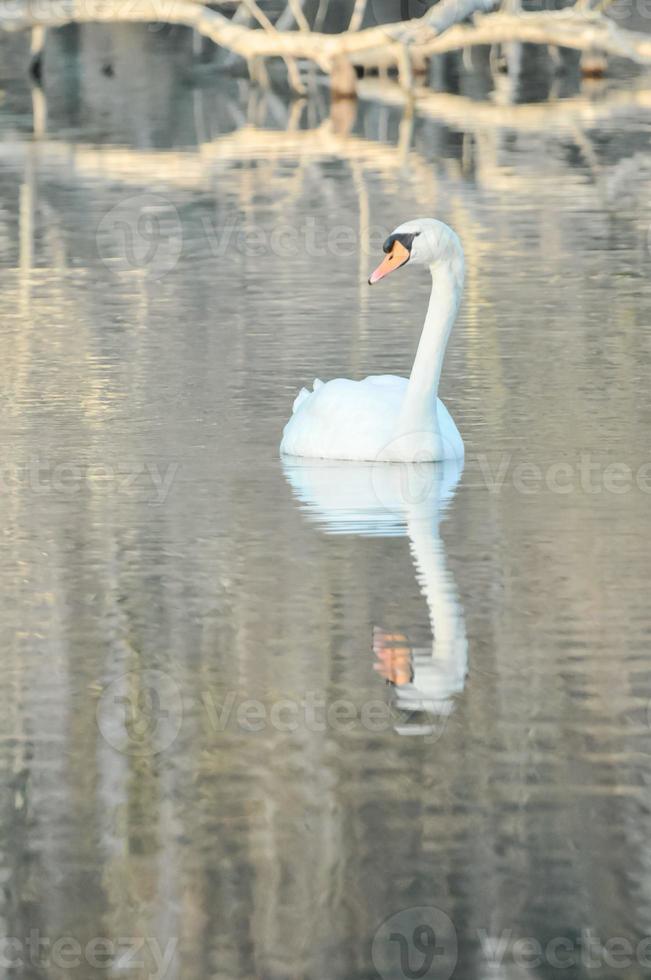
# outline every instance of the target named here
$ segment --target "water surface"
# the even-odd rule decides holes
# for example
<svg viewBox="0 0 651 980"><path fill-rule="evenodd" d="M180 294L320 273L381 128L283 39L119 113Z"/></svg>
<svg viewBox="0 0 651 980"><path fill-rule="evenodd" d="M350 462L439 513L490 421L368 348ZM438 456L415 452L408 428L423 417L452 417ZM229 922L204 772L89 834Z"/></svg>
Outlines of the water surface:
<svg viewBox="0 0 651 980"><path fill-rule="evenodd" d="M404 936L414 974L448 978L458 949L455 978L651 976L651 956L589 948L589 936L637 945L651 934L649 658L651 344L649 80L640 75L580 92L570 74L555 84L541 71L535 104L517 104L518 92L486 93L485 66L405 115L397 89L370 82L359 105L329 111L322 94L302 106L190 68L182 44L171 59L165 33L85 31L51 39L43 97L25 83L15 41L4 63L0 115L0 292L2 491L0 786L0 915L12 949L6 976L141 976L344 980L405 977L395 936ZM365 283L383 233L416 215L436 215L457 229L468 256L465 300L446 358L441 391L467 443L464 472L393 475L367 468L301 470L277 457L281 432L297 388L315 378L409 372L427 302L427 278L408 268L372 291ZM425 923L440 937L429 970L414 946L414 930ZM127 939L144 944L141 967L129 962ZM50 944L33 957L27 944L33 929ZM103 961L87 951L94 939L108 940ZM522 953L521 939L539 942L543 955Z"/></svg>

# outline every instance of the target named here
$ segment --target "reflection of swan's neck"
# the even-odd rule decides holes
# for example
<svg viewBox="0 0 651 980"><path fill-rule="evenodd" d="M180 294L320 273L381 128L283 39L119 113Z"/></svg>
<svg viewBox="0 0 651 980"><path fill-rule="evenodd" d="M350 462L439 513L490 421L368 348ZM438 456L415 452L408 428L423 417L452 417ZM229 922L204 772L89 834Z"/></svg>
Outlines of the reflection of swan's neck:
<svg viewBox="0 0 651 980"><path fill-rule="evenodd" d="M446 676L450 690L462 689L467 667L467 645L463 615L455 590L453 581L446 566L444 545L439 530L439 513L424 513L428 508L413 504L407 511L407 528L418 581L428 606L433 637L433 656L437 665Z"/></svg>
<svg viewBox="0 0 651 980"><path fill-rule="evenodd" d="M458 245L446 259L431 266L432 288L426 317L413 366L401 415L401 431L416 431L420 428L428 430L436 416L435 407L442 367L448 340L457 315L463 286L464 264L462 249Z"/></svg>

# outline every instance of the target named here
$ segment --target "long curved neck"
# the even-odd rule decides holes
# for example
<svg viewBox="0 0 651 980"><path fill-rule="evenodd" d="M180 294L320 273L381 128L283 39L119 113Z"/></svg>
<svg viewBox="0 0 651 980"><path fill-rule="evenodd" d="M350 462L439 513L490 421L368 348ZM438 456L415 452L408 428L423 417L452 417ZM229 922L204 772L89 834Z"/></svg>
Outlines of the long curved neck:
<svg viewBox="0 0 651 980"><path fill-rule="evenodd" d="M446 261L431 266L432 288L426 317L413 366L401 415L401 427L407 426L415 430L420 427L426 430L436 418L436 401L443 362L449 337L456 318L462 292L464 268L462 254L458 254Z"/></svg>
<svg viewBox="0 0 651 980"><path fill-rule="evenodd" d="M453 579L446 566L445 548L440 534L438 509L432 514L427 513L428 507L415 505L407 510L407 526L417 579L428 606L432 636L432 654L438 673L439 694L444 697L463 689L467 668L467 643L464 616Z"/></svg>

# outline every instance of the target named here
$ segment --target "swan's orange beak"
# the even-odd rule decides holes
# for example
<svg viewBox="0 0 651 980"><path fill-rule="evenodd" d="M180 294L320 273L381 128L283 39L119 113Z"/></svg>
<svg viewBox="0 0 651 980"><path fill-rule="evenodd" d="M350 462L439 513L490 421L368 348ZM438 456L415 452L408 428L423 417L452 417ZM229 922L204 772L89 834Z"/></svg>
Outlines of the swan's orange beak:
<svg viewBox="0 0 651 980"><path fill-rule="evenodd" d="M410 256L410 252L400 241L395 240L391 249L384 259L369 277L368 281L371 285L377 282L406 263Z"/></svg>

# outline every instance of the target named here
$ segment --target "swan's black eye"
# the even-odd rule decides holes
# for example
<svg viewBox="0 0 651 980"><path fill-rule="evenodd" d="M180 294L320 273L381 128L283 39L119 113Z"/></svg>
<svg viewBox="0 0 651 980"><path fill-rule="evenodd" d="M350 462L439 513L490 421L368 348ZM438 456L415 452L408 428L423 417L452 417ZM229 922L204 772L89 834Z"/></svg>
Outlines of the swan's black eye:
<svg viewBox="0 0 651 980"><path fill-rule="evenodd" d="M387 254L391 252L396 241L398 242L410 253L413 241L420 233L420 232L406 234L405 233L393 234L387 238L383 245L383 252Z"/></svg>

